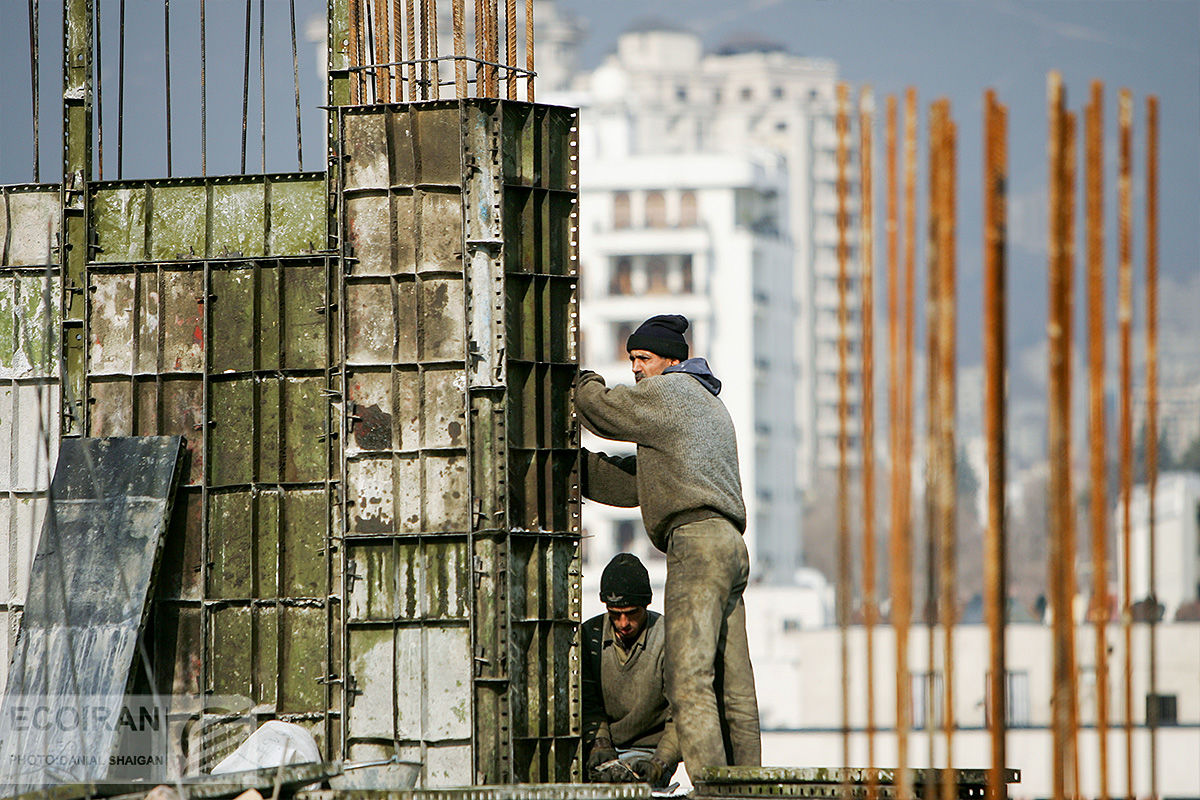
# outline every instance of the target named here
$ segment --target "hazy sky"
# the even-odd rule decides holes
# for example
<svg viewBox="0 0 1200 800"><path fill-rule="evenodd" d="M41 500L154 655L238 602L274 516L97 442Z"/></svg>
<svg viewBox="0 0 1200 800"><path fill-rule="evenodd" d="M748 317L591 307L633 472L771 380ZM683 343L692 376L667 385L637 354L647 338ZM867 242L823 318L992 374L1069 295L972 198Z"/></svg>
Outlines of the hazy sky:
<svg viewBox="0 0 1200 800"><path fill-rule="evenodd" d="M1161 102L1161 265L1165 274L1183 282L1197 273L1200 248L1200 3L1195 0L904 0L559 0L560 8L577 16L586 28L579 59L583 68L597 65L629 24L650 17L697 32L710 47L746 34L779 42L793 53L835 59L842 78L856 87L871 84L878 98L916 86L922 107L922 128L929 101L947 96L959 127L960 291L968 318L979 296L981 103L984 90L993 87L1010 110L1010 239L1016 316L1024 312L1019 293L1029 291L1029 311L1044 320L1046 128L1045 86L1049 69L1063 72L1071 108L1081 111L1093 78L1105 82L1106 170L1110 261L1115 250L1116 118L1118 89L1131 88L1135 99L1135 250L1140 259L1145 97L1154 92ZM163 0L127 0L124 177L158 177L166 174L163 45ZM245 4L242 0L208 0L208 173L226 174L240 171ZM23 183L33 179L27 2L0 1L0 183ZM198 0L171 0L171 26L174 175L200 173ZM288 7L286 0L266 0L267 171L291 171L297 168ZM324 170L323 89L317 64L326 0L296 0L306 169ZM41 0L41 180L59 179L61 2ZM116 178L119 0L102 0L104 147L105 179ZM247 171L261 170L257 0L253 4ZM1018 325L1015 345L1040 336L1039 325ZM963 348L978 347L967 328Z"/></svg>

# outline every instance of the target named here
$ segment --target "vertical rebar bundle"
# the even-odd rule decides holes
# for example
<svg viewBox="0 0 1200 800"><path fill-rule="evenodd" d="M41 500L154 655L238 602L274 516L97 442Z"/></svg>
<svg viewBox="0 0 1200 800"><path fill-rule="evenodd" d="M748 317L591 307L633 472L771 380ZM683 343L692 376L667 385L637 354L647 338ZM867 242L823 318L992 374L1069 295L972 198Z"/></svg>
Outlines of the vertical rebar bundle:
<svg viewBox="0 0 1200 800"><path fill-rule="evenodd" d="M516 101L520 83L525 85L525 101L533 102L533 3L529 0L520 6L513 0L483 0L476 0L469 13L465 0L450 0L451 54L442 54L438 30L439 0L391 0L391 14L386 0L348 0L348 65L351 105L432 100L444 98L443 87L453 87L452 97L500 98L502 82L504 98ZM442 81L442 63L453 63L453 80ZM524 66L518 66L522 46L524 50ZM467 39L475 41L472 49Z"/></svg>

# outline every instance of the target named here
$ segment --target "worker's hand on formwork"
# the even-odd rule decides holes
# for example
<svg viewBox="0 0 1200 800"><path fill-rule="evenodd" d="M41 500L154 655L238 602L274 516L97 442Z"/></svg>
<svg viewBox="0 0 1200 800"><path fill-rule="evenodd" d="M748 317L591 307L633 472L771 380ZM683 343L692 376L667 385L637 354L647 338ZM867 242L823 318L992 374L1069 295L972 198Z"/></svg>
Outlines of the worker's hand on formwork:
<svg viewBox="0 0 1200 800"><path fill-rule="evenodd" d="M586 773L589 780L600 782L600 778L596 776L600 766L618 759L618 754L609 739L597 738L594 743L588 757L586 764Z"/></svg>
<svg viewBox="0 0 1200 800"><path fill-rule="evenodd" d="M664 786L670 775L666 773L667 765L655 756L639 756L630 760L629 765L638 776L640 780L656 788Z"/></svg>

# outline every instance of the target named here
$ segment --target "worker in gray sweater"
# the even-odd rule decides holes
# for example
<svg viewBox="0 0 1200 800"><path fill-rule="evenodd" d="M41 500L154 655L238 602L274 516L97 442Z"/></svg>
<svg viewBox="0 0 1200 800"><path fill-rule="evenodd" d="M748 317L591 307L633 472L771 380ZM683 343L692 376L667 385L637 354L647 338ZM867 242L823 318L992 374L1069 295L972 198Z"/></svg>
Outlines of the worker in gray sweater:
<svg viewBox="0 0 1200 800"><path fill-rule="evenodd" d="M588 620L581 625L583 730L588 780L603 782L644 781L657 788L666 784L680 762L679 744L664 691L665 634L662 616L647 609L653 596L646 568L634 554L620 553L603 569L599 593L607 611Z"/></svg>
<svg viewBox="0 0 1200 800"><path fill-rule="evenodd" d="M688 358L687 319L677 315L660 315L647 320L627 339L635 385L608 387L597 373L582 371L576 386L576 409L585 428L604 438L636 443L636 456L616 457L584 450L582 470L583 495L598 502L625 507L640 506L644 525L653 544L667 556L664 610L666 641L665 687L686 767L694 777L703 766L761 765L761 744L757 703L746 632L743 593L748 580L749 560L743 537L746 520L732 419L718 396L721 386L703 358Z"/></svg>

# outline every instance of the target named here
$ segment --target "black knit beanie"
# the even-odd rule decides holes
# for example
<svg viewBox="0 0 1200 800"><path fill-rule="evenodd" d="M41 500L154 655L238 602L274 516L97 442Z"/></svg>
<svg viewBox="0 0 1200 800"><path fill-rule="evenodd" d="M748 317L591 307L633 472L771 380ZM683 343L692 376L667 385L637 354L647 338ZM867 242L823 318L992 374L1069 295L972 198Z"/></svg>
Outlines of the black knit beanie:
<svg viewBox="0 0 1200 800"><path fill-rule="evenodd" d="M637 607L644 607L650 604L652 596L648 573L645 567L635 555L628 553L620 553L611 560L602 573L600 585L600 599L604 604L618 608Z"/></svg>
<svg viewBox="0 0 1200 800"><path fill-rule="evenodd" d="M627 343L627 351L638 350L646 350L665 358L682 360L688 359L689 349L683 334L689 327L688 319L680 315L657 315L645 321L629 336Z"/></svg>

